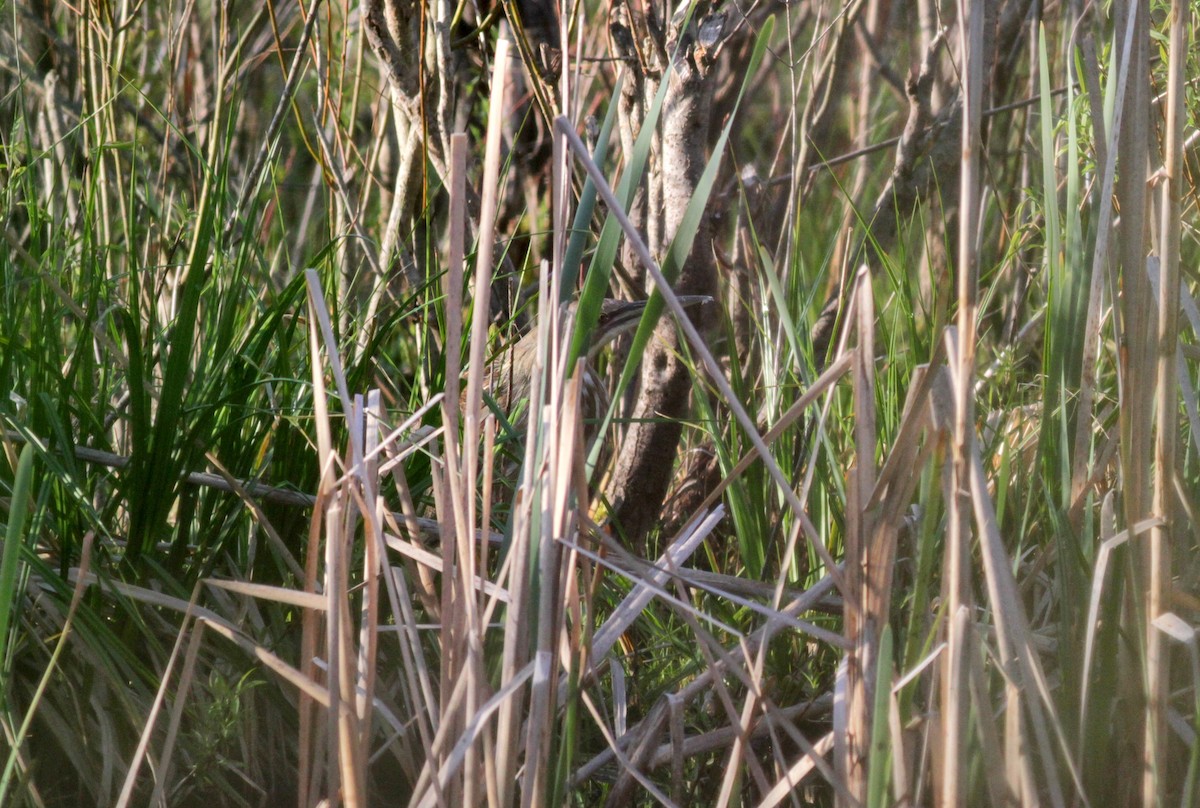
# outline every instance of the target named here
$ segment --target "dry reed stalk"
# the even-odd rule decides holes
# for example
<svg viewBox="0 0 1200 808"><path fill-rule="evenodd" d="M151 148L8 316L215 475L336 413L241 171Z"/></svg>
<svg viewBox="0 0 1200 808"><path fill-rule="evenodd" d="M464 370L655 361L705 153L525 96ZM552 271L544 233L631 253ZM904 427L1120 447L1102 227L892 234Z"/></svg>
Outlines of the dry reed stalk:
<svg viewBox="0 0 1200 808"><path fill-rule="evenodd" d="M1022 742L1025 747L1036 746L1046 779L1045 788L1053 805L1062 806L1066 804L1061 787L1057 755L1061 755L1067 771L1078 790L1082 793L1082 778L1067 742L1067 735L1055 712L1055 701L1043 670L1024 611L1009 557L999 532L994 506L987 492L986 477L978 445L974 445L970 459L970 484L989 604L995 613L995 626L1001 664L1009 677L1020 685L1034 738L1032 745L1026 737Z"/></svg>
<svg viewBox="0 0 1200 808"><path fill-rule="evenodd" d="M304 592L318 593L318 581L320 553L320 515L326 503L333 474L333 453L323 365L316 360L320 353L315 295L320 294L316 279L310 275L309 324L309 343L312 373L314 412L320 473L317 495L305 558ZM317 726L317 706L307 694L302 693L298 703L299 722L298 733L298 804L305 805L312 801L311 796L317 792L316 780L321 767L313 760L322 735ZM316 659L322 655L319 639L319 614L306 610L302 616L300 673L311 681L318 679Z"/></svg>
<svg viewBox="0 0 1200 808"><path fill-rule="evenodd" d="M359 515L367 510L364 492L373 498L374 484L364 486L367 431L376 431L365 423L361 397L351 399L328 312L315 271L308 270L311 332L315 344L318 329L324 342L325 352L343 412L347 414L349 456L344 462L350 472L342 482L333 474L339 461L332 449L332 436L327 413L317 432L325 432L324 444L330 449L322 458L322 480L317 500L324 498L326 506L314 509L313 527L324 522L324 555L323 592L327 601L325 631L326 678L331 701L326 735L317 734L317 746L324 745L328 758L322 783L320 768L315 767L307 787L313 791L341 792L348 805L363 805L366 798L366 757L355 706L362 672L356 667L361 655L355 651L352 633L353 618L349 610L350 555ZM324 375L322 362L313 361L314 387L322 401L317 407L323 409ZM373 665L374 648L368 648L363 663ZM363 608L373 612L376 605L367 598ZM313 350L314 359L321 353Z"/></svg>
<svg viewBox="0 0 1200 808"><path fill-rule="evenodd" d="M301 670L293 671L250 644L255 654L283 677L300 687L301 797L338 791L347 805L365 804L370 728L375 716L382 716L397 728L403 726L374 697L381 592L386 591L401 637L409 705L430 705L427 669L416 635L416 625L405 580L388 572L380 581L388 541L382 530L386 515L379 492L380 456L402 432L394 430L381 442L382 411L377 390L351 400L316 273L309 272L310 331L318 440L322 469L310 536L304 596L275 593L272 599L309 605L317 590L318 559L324 556L320 609L304 608ZM340 462L333 449L319 346L323 342L349 432L348 456ZM350 613L351 561L360 522L365 535L358 642L353 631L354 616ZM417 706L412 717L427 750L434 736L425 710ZM325 617L324 670L327 689L315 685L320 677L317 660L322 656L318 628L321 612ZM418 756L402 744L392 750L410 771ZM205 620L237 642L236 631ZM325 723L318 721L318 708L327 710ZM268 596L270 592L247 589L244 593ZM338 465L346 469L345 475L334 474Z"/></svg>
<svg viewBox="0 0 1200 808"><path fill-rule="evenodd" d="M491 105L485 149L482 198L474 283L470 361L464 405L462 443L458 443L458 354L461 329L461 285L465 235L466 185L465 181L466 139L458 134L451 137L451 239L450 268L446 280L448 334L447 395L443 405L447 459L444 484L435 486L440 493L438 506L443 526L443 569L441 602L439 740L435 745L437 768L445 775L452 755L458 755L459 743L491 695L482 658L483 626L475 582L481 575L475 543L476 506L475 496L481 463L491 464L491 456L479 456L488 417L482 407L483 379L489 322L492 267L500 178L500 140L508 61L508 43L501 39L497 48L491 86ZM448 779L431 782L440 801L473 804L483 796L476 788L482 781L491 793L497 788L474 743L463 747L462 776ZM486 748L491 745L490 724L477 724Z"/></svg>
<svg viewBox="0 0 1200 808"><path fill-rule="evenodd" d="M847 694L846 733L835 733L834 745L837 768L853 800L861 803L867 799L868 773L868 747L873 727L872 704L880 633L887 620L888 593L871 590L882 578L876 565L886 559L874 542L877 512L867 507L876 482L875 454L876 448L874 362L874 305L868 268L861 267L855 282L855 328L858 343L852 354L852 385L854 393L855 433L855 461L847 476L847 524L845 544L845 595L843 631L849 651L844 664L839 667L839 677L846 676L837 686Z"/></svg>
<svg viewBox="0 0 1200 808"><path fill-rule="evenodd" d="M1170 695L1170 657L1165 633L1157 629L1157 622L1170 607L1171 567L1171 537L1175 507L1176 454L1179 439L1177 366L1179 341L1181 214L1184 187L1183 130L1187 115L1184 96L1188 45L1189 4L1175 0L1171 8L1166 119L1159 247L1161 253L1158 295L1157 369L1154 399L1156 403L1153 490L1153 514L1163 522L1151 530L1147 551L1146 638L1147 698L1148 704L1145 733L1147 763L1142 797L1148 805L1165 799L1167 772L1167 712Z"/></svg>
<svg viewBox="0 0 1200 808"><path fill-rule="evenodd" d="M376 689L379 631L380 575L388 569L386 562L386 544L382 529L385 504L381 494L379 452L380 433L385 417L379 390L370 390L366 396L364 458L361 476L361 506L364 516L363 525L365 533L362 579L366 584L360 607L358 652L356 673L359 685L355 690L356 718L358 723L357 754L364 763L369 760Z"/></svg>
<svg viewBox="0 0 1200 808"><path fill-rule="evenodd" d="M973 607L970 564L971 508L969 459L974 440L974 384L978 283L977 227L980 204L979 171L984 52L984 12L983 3L958 0L959 50L962 66L962 128L958 217L958 320L950 348L952 384L955 398L949 489L946 493L949 510L945 588L949 618L947 629L948 647L944 662L941 705L946 763L937 796L939 806L957 806L965 803L970 698L968 657L975 649L970 614Z"/></svg>
<svg viewBox="0 0 1200 808"><path fill-rule="evenodd" d="M441 520L443 557L440 613L441 617L439 696L439 731L448 742L455 741L465 727L465 715L475 711L478 693L469 682L465 684L467 696L463 715L451 714L448 708L455 683L471 668L470 634L478 631L474 609L474 553L469 532L471 521L470 504L474 501L475 481L465 466L465 449L459 442L459 391L463 264L465 233L465 138L458 132L451 137L449 249L443 284L446 318L446 389L442 404L446 464L438 486L440 493L437 503ZM460 801L473 797L460 791L461 783L451 783L449 792L442 797L447 800ZM439 751L438 764L444 766L449 750L444 743L435 747ZM466 771L475 770L474 748L467 750Z"/></svg>

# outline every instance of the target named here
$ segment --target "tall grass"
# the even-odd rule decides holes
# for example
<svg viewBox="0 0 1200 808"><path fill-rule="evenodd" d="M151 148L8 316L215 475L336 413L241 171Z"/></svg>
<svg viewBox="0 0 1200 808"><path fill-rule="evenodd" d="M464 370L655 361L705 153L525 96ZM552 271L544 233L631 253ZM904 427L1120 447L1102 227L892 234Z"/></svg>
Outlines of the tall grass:
<svg viewBox="0 0 1200 808"><path fill-rule="evenodd" d="M969 22L944 34L820 2L727 21L710 164L672 250L652 256L627 218L640 177L661 159L647 134L626 154L612 130L623 85L608 57L608 7L570 7L569 50L552 85L530 78L537 43L510 45L470 7L452 30L466 73L424 75L423 92L454 107L458 133L420 129L392 99L352 6L276 1L243 18L224 3L2 7L0 342L3 550L0 554L0 803L17 805L542 804L1096 805L1193 804L1200 770L1200 656L1196 647L1198 442L1194 219L1188 3L1153 4L1145 15L1053 8L1023 22L1002 70L989 74L981 5L945 4L941 17ZM580 358L603 299L633 271L654 277L655 304L630 353L596 369L626 386L657 317L681 315L666 280L686 262L702 217L719 215L715 248L727 273L719 338L706 342L679 320L695 383L671 510L681 511L637 553L616 539L600 497L607 456L583 441ZM837 155L897 135L916 90L887 84L904 59L937 85L934 104L965 94L955 126L971 149L910 209L870 202L889 186L890 151ZM531 321L543 326L524 433L485 391L484 368ZM809 337L831 279L845 281L833 348L819 356ZM603 433L614 440L625 410L619 394ZM643 102L652 121L668 98L666 83ZM432 27L455 9L428 7Z"/></svg>

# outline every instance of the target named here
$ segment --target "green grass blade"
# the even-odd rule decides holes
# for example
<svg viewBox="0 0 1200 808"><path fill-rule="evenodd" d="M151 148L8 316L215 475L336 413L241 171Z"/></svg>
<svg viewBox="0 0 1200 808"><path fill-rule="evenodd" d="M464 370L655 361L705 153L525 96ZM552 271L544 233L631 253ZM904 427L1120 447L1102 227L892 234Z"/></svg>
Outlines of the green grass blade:
<svg viewBox="0 0 1200 808"><path fill-rule="evenodd" d="M891 698L893 658L893 637L890 625L885 625L880 639L879 656L874 687L873 717L870 748L868 759L869 771L868 776L867 805L873 808L886 808L890 803L887 792L890 779L891 761L889 742L889 709Z"/></svg>
<svg viewBox="0 0 1200 808"><path fill-rule="evenodd" d="M33 445L26 444L19 457L13 486L3 551L0 561L0 691L6 691L10 669L8 657L10 627L20 608L20 600L23 595L19 586L20 553L26 522L29 516L29 498L32 479L33 455Z"/></svg>
<svg viewBox="0 0 1200 808"><path fill-rule="evenodd" d="M585 181L573 222L573 229L565 252L561 290L564 303L573 295L589 231L589 224L594 213L597 193L593 180L588 176ZM597 144L593 159L598 166L603 166L607 155L608 145L617 116L618 103L610 103L597 140ZM586 333L580 335L581 323L577 321L575 338L572 344L571 367L581 354L576 351L586 344ZM620 99L625 76L621 73L612 92L612 99ZM599 313L598 303L591 320L584 321L589 331Z"/></svg>

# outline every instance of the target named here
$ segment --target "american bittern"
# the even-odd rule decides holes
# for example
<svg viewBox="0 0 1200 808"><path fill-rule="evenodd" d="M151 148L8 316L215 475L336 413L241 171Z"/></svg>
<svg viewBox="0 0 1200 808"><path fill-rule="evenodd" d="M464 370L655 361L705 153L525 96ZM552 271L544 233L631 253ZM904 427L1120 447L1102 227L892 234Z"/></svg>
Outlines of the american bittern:
<svg viewBox="0 0 1200 808"><path fill-rule="evenodd" d="M585 364L581 409L585 423L594 426L587 430L590 441L596 420L603 417L607 410L609 401L603 382L594 373L592 362L602 349L616 338L633 330L640 320L647 301L627 301L604 299L597 322L589 337L587 357ZM486 371L484 384L488 393L501 409L509 413L517 412L518 417L514 423L519 432L526 420L527 406L517 410L521 403L528 400L538 347L538 325L533 328L492 363ZM680 296L679 300L685 307L693 307L712 299L707 296ZM563 323L573 320L577 304L573 302L567 305Z"/></svg>

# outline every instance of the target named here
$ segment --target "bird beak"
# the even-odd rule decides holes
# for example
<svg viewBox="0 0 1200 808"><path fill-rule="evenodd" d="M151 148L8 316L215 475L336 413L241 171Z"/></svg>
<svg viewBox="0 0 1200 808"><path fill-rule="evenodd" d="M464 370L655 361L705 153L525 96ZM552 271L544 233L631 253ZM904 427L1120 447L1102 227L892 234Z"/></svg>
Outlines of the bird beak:
<svg viewBox="0 0 1200 808"><path fill-rule="evenodd" d="M602 337L596 348L632 330L641 320L648 301L624 301L607 299L603 302L600 315L596 325L596 330ZM697 307L713 300L712 296L702 295L682 295L677 298L685 309Z"/></svg>
<svg viewBox="0 0 1200 808"><path fill-rule="evenodd" d="M606 299L602 305L600 314L596 324L597 331L609 339L625 332L640 321L646 305L646 301L625 301Z"/></svg>
<svg viewBox="0 0 1200 808"><path fill-rule="evenodd" d="M700 306L712 302L714 298L708 295L679 295L677 298L683 308L687 309Z"/></svg>

